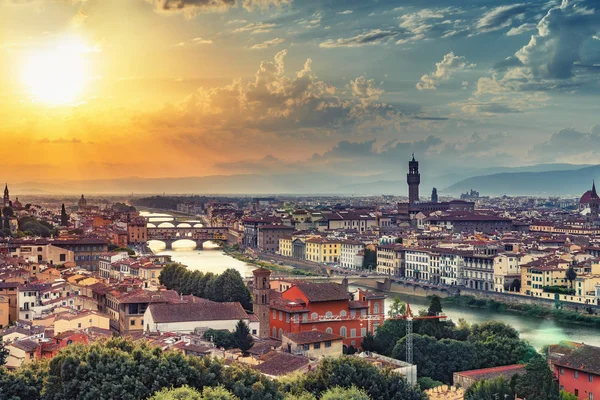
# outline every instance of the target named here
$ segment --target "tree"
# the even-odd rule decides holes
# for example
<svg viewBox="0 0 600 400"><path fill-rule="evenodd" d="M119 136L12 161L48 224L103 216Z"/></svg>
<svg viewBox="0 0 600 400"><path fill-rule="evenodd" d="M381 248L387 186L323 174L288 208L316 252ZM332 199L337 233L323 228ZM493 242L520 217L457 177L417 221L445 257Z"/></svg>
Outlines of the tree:
<svg viewBox="0 0 600 400"><path fill-rule="evenodd" d="M204 338L208 339L208 340L213 342L216 346L221 348L228 349L232 348L236 346L236 342L233 334L225 329L220 330L208 329L204 334Z"/></svg>
<svg viewBox="0 0 600 400"><path fill-rule="evenodd" d="M236 326L236 329L233 334L234 339L235 347L240 349L244 357L248 356L248 352L252 347L254 343L248 326L243 320L239 320Z"/></svg>
<svg viewBox="0 0 600 400"><path fill-rule="evenodd" d="M508 399L514 399L514 393L509 384L503 377L500 377L492 380L481 380L469 387L465 393L464 400L485 400Z"/></svg>
<svg viewBox="0 0 600 400"><path fill-rule="evenodd" d="M368 248L364 248L363 266L361 266L365 269L373 269L377 264L377 254L376 250L372 250Z"/></svg>
<svg viewBox="0 0 600 400"><path fill-rule="evenodd" d="M406 303L402 302L399 297L395 296L392 305L389 307L388 314L389 317L393 317L401 315L404 315L406 312Z"/></svg>
<svg viewBox="0 0 600 400"><path fill-rule="evenodd" d="M441 314L442 310L441 300L439 296L435 295L433 295L427 312L427 315L431 316L435 316Z"/></svg>
<svg viewBox="0 0 600 400"><path fill-rule="evenodd" d="M370 351L368 352L377 351L375 338L373 334L369 332L367 332L367 333L363 338L361 342L361 348L365 351Z"/></svg>
<svg viewBox="0 0 600 400"><path fill-rule="evenodd" d="M573 283L576 278L577 278L577 274L573 266L574 265L570 265L568 269L566 271L566 279L569 280L571 288L572 290L573 288Z"/></svg>
<svg viewBox="0 0 600 400"><path fill-rule="evenodd" d="M559 396L559 391L557 385L553 380L551 371L546 360L543 357L539 356L529 362L526 368L526 373L518 379L515 390L517 395L521 398L525 398L528 400L557 400Z"/></svg>
<svg viewBox="0 0 600 400"><path fill-rule="evenodd" d="M336 387L329 389L322 395L321 400L371 400L371 398L365 391L354 386L348 388Z"/></svg>
<svg viewBox="0 0 600 400"><path fill-rule="evenodd" d="M0 336L0 367L4 365L9 355L9 353L8 349L6 349L5 345L4 345L2 336Z"/></svg>
<svg viewBox="0 0 600 400"><path fill-rule="evenodd" d="M66 211L65 205L63 202L61 209L61 226L65 227L69 225L69 217Z"/></svg>
<svg viewBox="0 0 600 400"><path fill-rule="evenodd" d="M434 388L443 385L443 382L434 380L432 378L428 377L421 377L419 378L418 378L417 382L422 390L426 390Z"/></svg>
<svg viewBox="0 0 600 400"><path fill-rule="evenodd" d="M561 390L559 394L559 399L562 400L578 400L578 396L575 395L575 394Z"/></svg>
<svg viewBox="0 0 600 400"><path fill-rule="evenodd" d="M188 386L184 386L177 388L166 388L156 393L147 400L238 400L240 399L222 386L212 387L205 387L201 392Z"/></svg>
<svg viewBox="0 0 600 400"><path fill-rule="evenodd" d="M331 388L336 386L347 388L356 387L363 390L373 399L382 400L422 400L426 399L425 395L417 388L409 385L406 380L390 370L385 369L381 370L366 361L356 357L341 357L337 358L324 358L312 372L297 376L292 384L309 392L319 398ZM284 391L286 385L284 382Z"/></svg>

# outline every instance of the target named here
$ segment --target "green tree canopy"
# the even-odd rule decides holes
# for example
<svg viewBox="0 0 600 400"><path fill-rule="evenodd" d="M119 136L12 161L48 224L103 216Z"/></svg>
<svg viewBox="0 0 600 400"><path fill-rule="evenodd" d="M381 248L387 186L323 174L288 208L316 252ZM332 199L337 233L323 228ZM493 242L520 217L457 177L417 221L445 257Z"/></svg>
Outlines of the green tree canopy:
<svg viewBox="0 0 600 400"><path fill-rule="evenodd" d="M252 347L254 343L253 339L250 333L250 330L248 326L243 320L239 320L236 325L236 329L233 334L234 341L235 347L241 349L243 356L248 356L248 352Z"/></svg>
<svg viewBox="0 0 600 400"><path fill-rule="evenodd" d="M518 381L515 389L517 394L521 398L525 398L528 400L557 400L559 397L559 391L557 386L552 377L552 373L546 360L543 357L539 356L532 360L526 367L526 372Z"/></svg>
<svg viewBox="0 0 600 400"><path fill-rule="evenodd" d="M491 380L483 380L479 381L468 388L465 394L465 400L486 400L509 399L514 399L514 392L509 383L502 377Z"/></svg>

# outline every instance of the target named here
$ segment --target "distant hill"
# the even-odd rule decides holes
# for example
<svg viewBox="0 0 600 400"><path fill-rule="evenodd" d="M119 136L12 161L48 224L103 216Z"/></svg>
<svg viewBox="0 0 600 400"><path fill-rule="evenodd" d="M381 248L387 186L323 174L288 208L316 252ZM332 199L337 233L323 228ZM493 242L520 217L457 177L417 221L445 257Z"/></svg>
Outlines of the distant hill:
<svg viewBox="0 0 600 400"><path fill-rule="evenodd" d="M448 187L441 192L445 194L457 195L473 188L483 195L497 196L502 195L567 195L578 196L591 188L592 180L600 180L600 165L576 169L535 172L514 172L477 176L462 180Z"/></svg>
<svg viewBox="0 0 600 400"><path fill-rule="evenodd" d="M336 174L323 172L303 172L267 175L257 174L219 175L187 177L143 178L137 177L73 181L31 181L9 184L12 195L95 194L218 194L241 195L268 194L297 194L350 195L407 195L406 171L395 171L365 176ZM600 175L594 172L600 167L595 166L584 168L580 165L562 164L542 164L522 167L500 167L496 168L451 170L439 176L422 164L420 195L425 200L430 196L432 187L447 188L439 193L457 195L472 188L479 191L484 195L523 194L579 194L591 185L591 179Z"/></svg>

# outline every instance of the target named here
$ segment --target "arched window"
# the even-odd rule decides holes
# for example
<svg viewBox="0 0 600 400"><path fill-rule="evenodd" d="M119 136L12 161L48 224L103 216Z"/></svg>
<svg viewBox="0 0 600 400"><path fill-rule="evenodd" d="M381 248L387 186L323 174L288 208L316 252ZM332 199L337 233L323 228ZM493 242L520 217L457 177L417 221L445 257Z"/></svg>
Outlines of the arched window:
<svg viewBox="0 0 600 400"><path fill-rule="evenodd" d="M318 314L315 312L314 311L311 315L311 319L315 320L318 319Z"/></svg>
<svg viewBox="0 0 600 400"><path fill-rule="evenodd" d="M326 329L326 333L332 334L333 332L332 327L331 329L330 327Z"/></svg>
<svg viewBox="0 0 600 400"><path fill-rule="evenodd" d="M277 330L274 326L272 330L272 332L273 330L272 335L275 339L277 336Z"/></svg>
<svg viewBox="0 0 600 400"><path fill-rule="evenodd" d="M347 335L347 331L345 326L342 326L340 329L340 335L344 337L348 336Z"/></svg>
<svg viewBox="0 0 600 400"><path fill-rule="evenodd" d="M278 336L281 340L283 332L281 328L279 330L279 336Z"/></svg>
<svg viewBox="0 0 600 400"><path fill-rule="evenodd" d="M343 311L340 311L340 315L341 317L345 317L347 316L347 312L345 310L341 310Z"/></svg>
<svg viewBox="0 0 600 400"><path fill-rule="evenodd" d="M377 302L375 303L374 304L374 312L375 314L379 314L379 303Z"/></svg>
<svg viewBox="0 0 600 400"><path fill-rule="evenodd" d="M331 311L327 311L325 315L328 319L329 318L333 317L333 313Z"/></svg>

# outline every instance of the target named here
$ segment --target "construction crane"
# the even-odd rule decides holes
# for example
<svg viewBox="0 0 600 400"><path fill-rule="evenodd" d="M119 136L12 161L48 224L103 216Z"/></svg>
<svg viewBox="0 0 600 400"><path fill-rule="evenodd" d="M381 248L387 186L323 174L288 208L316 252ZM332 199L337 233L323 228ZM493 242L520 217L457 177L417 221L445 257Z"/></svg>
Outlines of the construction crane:
<svg viewBox="0 0 600 400"><path fill-rule="evenodd" d="M333 321L356 320L366 321L371 320L406 320L406 363L413 364L413 351L414 347L413 334L413 320L439 320L447 318L447 315L421 316L414 316L409 304L407 302L404 314L390 315L373 315L359 316L361 315L353 316L343 316L339 315L335 316L319 316L317 317L319 321Z"/></svg>
<svg viewBox="0 0 600 400"><path fill-rule="evenodd" d="M444 315L428 316L413 316L412 311L408 302L406 306L406 311L404 315L393 317L387 319L402 319L406 320L406 362L412 365L413 361L413 351L414 347L413 336L413 320L428 320L433 319L438 320L448 318Z"/></svg>

